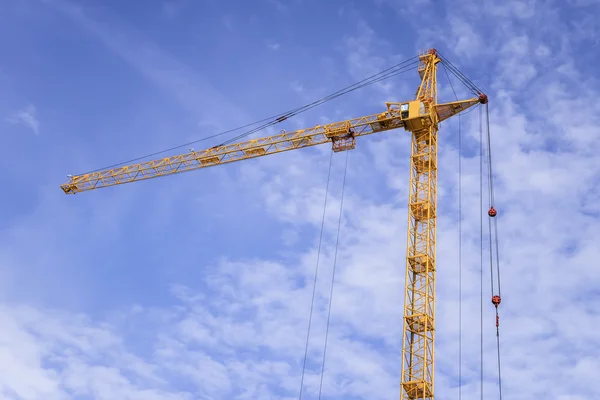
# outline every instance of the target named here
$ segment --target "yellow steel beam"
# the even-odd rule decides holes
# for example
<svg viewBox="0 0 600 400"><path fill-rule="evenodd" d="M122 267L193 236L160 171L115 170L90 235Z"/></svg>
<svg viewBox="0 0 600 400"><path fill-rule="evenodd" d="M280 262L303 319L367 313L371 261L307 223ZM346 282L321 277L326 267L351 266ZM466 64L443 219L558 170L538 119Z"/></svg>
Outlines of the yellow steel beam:
<svg viewBox="0 0 600 400"><path fill-rule="evenodd" d="M436 79L436 65L440 60L434 51L420 56L419 72L423 81L417 93L417 99L422 102L424 108L419 125L412 126L408 215L406 262L404 323L402 349L401 399L432 399L434 395L435 270L436 205L437 199L437 135L439 118L435 106L437 102Z"/></svg>
<svg viewBox="0 0 600 400"><path fill-rule="evenodd" d="M386 103L387 111L381 113L290 132L283 132L277 135L231 144L116 168L74 176L61 187L66 194L71 194L239 161L330 142L334 151L343 151L355 148L356 137L402 127L411 133L410 178L406 259L405 305L403 322L401 400L434 399L434 368L436 248L438 123L479 103L487 103L487 97L481 93L478 97L460 101L437 104L437 64L441 61L434 49L420 56L418 71L422 79L415 100L402 103Z"/></svg>
<svg viewBox="0 0 600 400"><path fill-rule="evenodd" d="M60 186L66 194L73 194L90 190L148 179L239 161L330 142L334 142L334 150L345 150L344 141L350 141L349 146L353 147L353 138L402 127L403 123L399 110L390 102L387 112L324 125L318 125L312 128L282 133L272 136L250 140L212 148L196 152L192 151L188 153L111 169L79 175L71 176L68 182Z"/></svg>
<svg viewBox="0 0 600 400"><path fill-rule="evenodd" d="M377 132L390 130L405 126L399 106L406 103L386 103L388 110L382 113L324 125L318 125L312 128L283 133L272 136L235 143L223 146L217 146L197 152L193 151L187 153L164 158L70 177L69 181L61 185L62 190L68 195L100 188L149 179L257 157L332 142L334 138L341 141L351 127L354 132L353 137L368 135ZM479 102L477 98L439 105L440 120L445 119ZM345 149L340 144L340 150Z"/></svg>

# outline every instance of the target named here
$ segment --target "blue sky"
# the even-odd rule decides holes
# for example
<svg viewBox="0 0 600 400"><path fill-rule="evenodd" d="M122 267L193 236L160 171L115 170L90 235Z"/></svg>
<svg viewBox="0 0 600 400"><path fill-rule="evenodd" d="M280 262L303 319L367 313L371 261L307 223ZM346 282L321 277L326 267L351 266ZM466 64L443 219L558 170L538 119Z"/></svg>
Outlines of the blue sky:
<svg viewBox="0 0 600 400"><path fill-rule="evenodd" d="M501 318L504 395L512 399L586 400L600 396L599 388L589 385L600 368L600 340L593 327L600 323L598 258L600 163L597 156L600 117L598 71L600 2L596 0L444 2L419 0L406 7L389 0L355 2L294 0L218 1L147 1L143 8L117 1L0 0L0 144L1 164L0 265L0 391L4 399L297 399L330 149L326 146L66 197L59 187L66 177L159 151L301 106L435 46L489 95L503 283ZM362 139L350 156L324 384L324 399L389 399L398 396L405 243L409 137L402 129ZM457 399L458 342L457 117L442 125L440 151L436 398ZM478 156L479 110L463 116L463 398L479 398L479 161ZM385 102L412 98L419 82L416 70L350 94L298 116L260 135L380 112ZM304 397L316 399L345 154L335 156ZM496 396L494 317L486 274L484 327L485 396ZM440 70L440 100L454 99L444 73ZM220 144L214 140L193 145L197 149Z"/></svg>

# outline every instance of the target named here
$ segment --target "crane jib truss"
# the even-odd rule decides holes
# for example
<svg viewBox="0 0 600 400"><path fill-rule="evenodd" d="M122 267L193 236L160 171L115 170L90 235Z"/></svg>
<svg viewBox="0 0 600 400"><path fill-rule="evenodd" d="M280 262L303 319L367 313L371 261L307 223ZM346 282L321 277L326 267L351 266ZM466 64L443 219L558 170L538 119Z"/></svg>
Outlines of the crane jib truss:
<svg viewBox="0 0 600 400"><path fill-rule="evenodd" d="M279 134L272 136L214 147L197 152L193 150L184 154L70 177L69 181L60 187L67 194L71 194L234 162L330 142L334 152L355 149L357 137L399 128L403 128L411 133L410 182L408 212L408 233L407 238L404 322L402 348L401 399L434 399L434 367L436 236L438 127L439 123L477 104L487 104L487 96L475 89L476 96L466 100L437 104L437 64L443 60L434 48L419 55L418 72L422 79L414 99L404 102L386 102L387 110L381 113Z"/></svg>

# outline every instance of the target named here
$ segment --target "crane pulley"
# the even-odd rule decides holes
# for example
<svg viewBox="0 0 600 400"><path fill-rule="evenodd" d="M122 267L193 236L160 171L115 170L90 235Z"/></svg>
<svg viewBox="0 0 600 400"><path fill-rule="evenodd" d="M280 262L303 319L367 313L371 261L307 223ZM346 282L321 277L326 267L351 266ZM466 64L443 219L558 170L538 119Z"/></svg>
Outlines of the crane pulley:
<svg viewBox="0 0 600 400"><path fill-rule="evenodd" d="M289 132L283 131L276 135L216 146L200 151L191 150L184 154L72 176L61 187L65 194L72 194L214 166L327 143L331 143L334 152L353 150L359 137L400 128L411 133L409 216L405 269L406 273L402 359L401 399L434 399L434 357L436 248L438 127L439 123L476 105L488 103L488 97L433 48L418 56L418 71L421 81L414 98L404 102L387 102L385 111L380 113ZM438 103L436 70L441 61L475 94L472 98L452 102ZM275 118L273 123L281 123L288 119L288 114ZM490 217L495 216L495 211L492 207Z"/></svg>

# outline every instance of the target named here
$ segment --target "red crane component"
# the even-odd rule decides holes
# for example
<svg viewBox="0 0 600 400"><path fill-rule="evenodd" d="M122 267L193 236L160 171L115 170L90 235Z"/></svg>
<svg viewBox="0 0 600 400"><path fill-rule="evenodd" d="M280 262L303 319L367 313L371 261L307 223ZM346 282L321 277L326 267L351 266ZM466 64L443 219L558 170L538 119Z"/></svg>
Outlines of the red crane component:
<svg viewBox="0 0 600 400"><path fill-rule="evenodd" d="M488 212L488 215L491 217L496 217L497 213L497 212L493 206L492 206Z"/></svg>
<svg viewBox="0 0 600 400"><path fill-rule="evenodd" d="M492 301L493 305L497 308L498 306L501 302L501 297L496 295L495 295L493 296L492 297Z"/></svg>
<svg viewBox="0 0 600 400"><path fill-rule="evenodd" d="M496 326L498 329L499 325L499 322L498 307L501 302L501 297L497 295L493 295L495 296L492 296L492 302L496 309Z"/></svg>

